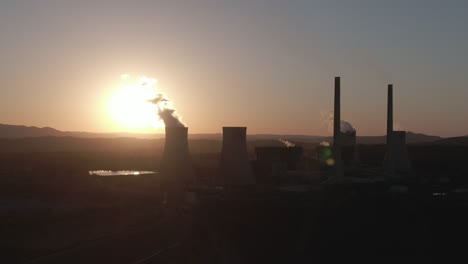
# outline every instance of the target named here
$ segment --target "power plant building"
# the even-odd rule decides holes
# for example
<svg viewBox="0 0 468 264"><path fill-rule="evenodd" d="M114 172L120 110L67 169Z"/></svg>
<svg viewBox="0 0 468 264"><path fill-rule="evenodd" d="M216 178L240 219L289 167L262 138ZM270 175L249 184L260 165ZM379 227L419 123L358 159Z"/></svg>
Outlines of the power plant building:
<svg viewBox="0 0 468 264"><path fill-rule="evenodd" d="M254 165L257 178L257 182L266 183L277 183L281 181L287 180L288 172L293 171L304 170L303 153L303 147L293 146L295 147L259 147L255 148L256 158Z"/></svg>
<svg viewBox="0 0 468 264"><path fill-rule="evenodd" d="M384 161L384 167L387 172L391 176L395 176L395 174L404 174L409 172L411 168L410 162L406 145L406 131L393 131L393 85L389 83L388 88L387 117L387 150L386 155Z"/></svg>
<svg viewBox="0 0 468 264"><path fill-rule="evenodd" d="M341 132L341 138L342 142L341 153L343 164L343 165L348 167L355 166L359 163L358 155L357 151L356 142L356 130L350 130L352 131Z"/></svg>
<svg viewBox="0 0 468 264"><path fill-rule="evenodd" d="M404 174L408 173L411 169L411 164L410 162L406 144L406 131L392 131L389 136L390 142L387 147L387 151L384 163L385 169L391 174Z"/></svg>

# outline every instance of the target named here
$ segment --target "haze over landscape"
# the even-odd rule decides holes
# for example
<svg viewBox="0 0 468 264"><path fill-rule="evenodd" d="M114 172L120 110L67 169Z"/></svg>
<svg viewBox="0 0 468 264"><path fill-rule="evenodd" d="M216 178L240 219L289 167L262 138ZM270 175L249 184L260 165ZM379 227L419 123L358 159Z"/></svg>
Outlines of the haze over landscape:
<svg viewBox="0 0 468 264"><path fill-rule="evenodd" d="M151 124L135 127L118 121L112 116L111 105L113 98L123 89L122 74L137 78L144 76L158 79L157 87L171 99L191 133L220 133L222 126L237 125L248 126L248 134L296 134L330 136L330 131L323 125L321 114L333 108L333 76L342 76L342 118L356 127L358 135L385 135L386 85L393 82L395 89L395 129L446 137L460 136L468 134L468 124L466 120L468 91L465 76L468 69L468 37L466 33L468 4L464 1L355 1L303 1L262 1L157 1L153 2L103 1L84 2L40 1L3 1L0 10L0 59L0 123L54 128L65 131L163 133L163 127L154 128Z"/></svg>
<svg viewBox="0 0 468 264"><path fill-rule="evenodd" d="M466 245L459 239L468 236L468 127L466 120L468 91L468 1L404 0L196 0L167 1L79 0L1 0L0 13L0 262L11 264L97 263L132 264L347 263L449 263L452 258L466 259Z"/></svg>

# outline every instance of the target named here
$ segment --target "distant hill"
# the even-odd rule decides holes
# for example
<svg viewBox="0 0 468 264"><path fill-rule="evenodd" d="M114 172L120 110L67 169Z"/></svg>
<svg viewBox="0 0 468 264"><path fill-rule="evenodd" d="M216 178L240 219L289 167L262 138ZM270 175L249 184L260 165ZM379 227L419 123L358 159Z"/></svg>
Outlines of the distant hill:
<svg viewBox="0 0 468 264"><path fill-rule="evenodd" d="M441 139L443 138L439 136L435 136L427 135L419 133L415 133L408 131L406 135L407 144L408 143L416 143L433 142Z"/></svg>
<svg viewBox="0 0 468 264"><path fill-rule="evenodd" d="M460 137L454 137L441 139L434 142L432 142L432 144L437 145L443 145L462 146L468 146L468 138L467 136L464 136Z"/></svg>
<svg viewBox="0 0 468 264"><path fill-rule="evenodd" d="M415 144L433 142L437 141L442 139L442 137L436 136L432 136L419 133L415 133L408 131L406 135L406 142L409 144ZM386 136L363 136L359 137L358 135L357 139L357 143L360 144L384 144L386 141Z"/></svg>
<svg viewBox="0 0 468 264"><path fill-rule="evenodd" d="M66 137L54 137L49 136L45 137L12 138L0 138L0 153L23 152L133 152L152 151L152 149L161 148L165 142L161 139L147 139L125 138L88 138Z"/></svg>
<svg viewBox="0 0 468 264"><path fill-rule="evenodd" d="M0 138L17 138L32 137L55 136L63 136L63 132L57 130L49 127L38 128L33 126L29 127L25 126L11 125L0 124Z"/></svg>
<svg viewBox="0 0 468 264"><path fill-rule="evenodd" d="M159 139L164 138L164 134L132 133L98 133L61 131L48 127L39 128L39 127L0 124L0 138L10 139L44 137L64 137L87 138L126 138L149 139ZM329 142L333 140L331 136L294 135L257 134L248 135L248 141L265 140L272 140L285 139L292 142L319 143L324 141ZM444 139L438 136L432 136L410 132L407 132L407 143L412 144L425 143L438 141ZM357 144L384 144L386 141L386 136L357 136ZM189 138L193 140L203 139L206 140L222 140L222 133L215 133L213 134L189 134Z"/></svg>
<svg viewBox="0 0 468 264"><path fill-rule="evenodd" d="M74 132L62 131L54 129L55 128L45 127L41 128L33 126L9 125L4 124L0 124L0 138L20 138L43 137L66 137L89 138L117 138L121 137L138 138L144 138L153 139L162 138L165 136L162 134L155 134L133 133L101 133L79 132Z"/></svg>

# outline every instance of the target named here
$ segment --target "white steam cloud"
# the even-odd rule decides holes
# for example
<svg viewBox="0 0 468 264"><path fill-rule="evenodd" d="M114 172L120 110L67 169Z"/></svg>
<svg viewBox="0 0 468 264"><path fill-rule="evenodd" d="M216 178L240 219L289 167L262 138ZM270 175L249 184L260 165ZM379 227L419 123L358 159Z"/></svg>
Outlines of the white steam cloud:
<svg viewBox="0 0 468 264"><path fill-rule="evenodd" d="M340 125L340 131L344 133L349 132L355 132L356 130L352 125L352 124L347 121L343 120L341 120Z"/></svg>
<svg viewBox="0 0 468 264"><path fill-rule="evenodd" d="M156 97L147 101L153 104L157 107L157 113L159 117L159 118L163 120L166 127L185 127L185 124L180 120L180 116L177 115L176 111L173 107L171 101L162 93L157 93Z"/></svg>
<svg viewBox="0 0 468 264"><path fill-rule="evenodd" d="M334 119L334 112L332 111L325 111L327 112L322 111L321 114L322 125L326 125L328 127L328 131L331 132L333 131ZM345 120L340 120L340 131L344 133L351 132L355 132L356 130L353 125L349 122Z"/></svg>
<svg viewBox="0 0 468 264"><path fill-rule="evenodd" d="M181 117L176 113L176 109L174 108L172 103L165 94L157 90L155 97L147 100L149 102L155 105L159 118L163 121L166 127L185 127L185 124L181 121ZM139 84L141 86L148 86L146 85L152 86L156 83L155 79L144 77L140 79Z"/></svg>
<svg viewBox="0 0 468 264"><path fill-rule="evenodd" d="M295 144L287 140L283 139L278 139L278 141L282 142L285 146L289 148L290 147L295 147Z"/></svg>

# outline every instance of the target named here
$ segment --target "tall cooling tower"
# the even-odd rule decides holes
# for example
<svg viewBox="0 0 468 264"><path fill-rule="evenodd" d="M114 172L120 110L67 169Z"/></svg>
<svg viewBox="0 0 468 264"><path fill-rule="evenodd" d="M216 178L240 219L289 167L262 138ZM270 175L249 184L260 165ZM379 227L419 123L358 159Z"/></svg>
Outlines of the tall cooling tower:
<svg viewBox="0 0 468 264"><path fill-rule="evenodd" d="M220 184L230 186L238 186L254 184L255 180L249 161L246 140L246 127L223 127L223 141L220 164L219 176Z"/></svg>
<svg viewBox="0 0 468 264"><path fill-rule="evenodd" d="M160 174L164 181L164 186L167 197L166 198L168 203L181 203L185 197L185 194L187 185L194 182L195 178L188 147L188 127L166 127L165 142L164 150L160 168Z"/></svg>

